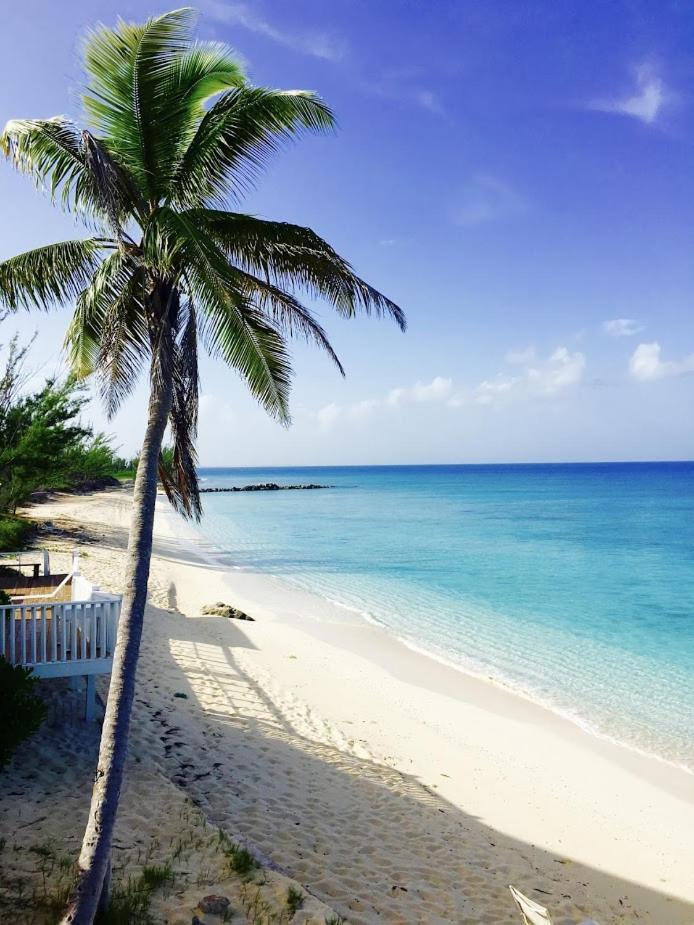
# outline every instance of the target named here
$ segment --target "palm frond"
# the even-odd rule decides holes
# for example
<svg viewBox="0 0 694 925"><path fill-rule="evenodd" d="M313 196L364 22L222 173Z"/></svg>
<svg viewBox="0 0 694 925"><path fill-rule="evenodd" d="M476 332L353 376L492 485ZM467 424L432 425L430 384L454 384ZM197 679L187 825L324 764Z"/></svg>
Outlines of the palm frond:
<svg viewBox="0 0 694 925"><path fill-rule="evenodd" d="M237 197L246 192L256 176L269 160L282 146L305 130L321 131L333 127L333 115L325 103L313 93L298 90L282 91L241 85L224 93L206 113L182 158L168 197L168 203L181 206L193 206L215 202L225 203L230 192Z"/></svg>
<svg viewBox="0 0 694 925"><path fill-rule="evenodd" d="M351 317L360 312L391 316L403 331L406 327L406 319L400 307L356 275L350 264L335 251L331 246L311 229L289 223L268 221L244 214L211 209L191 209L186 214L194 224L208 232L235 264L255 274L264 276L279 288L300 289L317 298L324 299L345 317Z"/></svg>
<svg viewBox="0 0 694 925"><path fill-rule="evenodd" d="M157 149L167 137L167 126L164 120L171 103L166 75L178 56L184 54L189 47L191 30L195 17L194 10L184 8L150 19L145 24L132 24L120 20L115 28L99 27L89 35L85 50L85 64L90 80L83 99L86 110L97 133L108 139L111 150L131 174L144 198L151 202L157 200Z"/></svg>
<svg viewBox="0 0 694 925"><path fill-rule="evenodd" d="M118 250L103 262L91 283L80 296L66 338L73 373L82 379L95 372L99 383L100 392L109 416L113 415L124 398L131 392L150 353L150 345L145 306L145 273L139 261L131 254Z"/></svg>
<svg viewBox="0 0 694 925"><path fill-rule="evenodd" d="M224 44L216 42L194 42L188 49L176 56L161 78L166 87L161 103L163 111L160 117L166 128L155 141L156 146L155 155L157 166L157 191L163 198L167 195L180 164L181 159L192 139L205 113L205 103L213 97L233 87L241 86L245 79L242 66L232 50Z"/></svg>
<svg viewBox="0 0 694 925"><path fill-rule="evenodd" d="M83 132L63 116L40 120L9 120L0 137L0 148L18 170L31 176L39 187L47 189L53 200L57 200L68 211L74 211L86 218L95 218L118 229L130 213L141 209L127 175L112 158L102 143L88 132Z"/></svg>
<svg viewBox="0 0 694 925"><path fill-rule="evenodd" d="M127 237L122 226L132 214L141 217L144 211L144 206L126 173L122 171L102 144L89 131L83 131L81 141L84 160L88 173L86 179L89 185L93 201L97 204L99 213L103 214L119 242Z"/></svg>
<svg viewBox="0 0 694 925"><path fill-rule="evenodd" d="M199 385L197 347L197 321L194 307L189 304L183 307L187 316L180 339L174 346L172 403L169 415L169 426L173 440L173 450L171 466L160 465L160 479L171 505L188 519L200 520L201 508L197 472L197 456L195 448L197 429L199 394Z"/></svg>
<svg viewBox="0 0 694 925"><path fill-rule="evenodd" d="M38 307L46 310L53 306L75 299L89 282L99 263L101 254L110 243L101 239L73 240L44 246L8 259L0 263L0 303L11 309Z"/></svg>
<svg viewBox="0 0 694 925"><path fill-rule="evenodd" d="M344 377L345 371L340 360L331 344L325 331L312 313L291 294L270 283L236 267L229 267L229 275L237 287L251 302L263 311L282 334L291 337L301 336L307 341L312 342L327 353Z"/></svg>
<svg viewBox="0 0 694 925"><path fill-rule="evenodd" d="M160 229L156 237L168 241L169 248L176 250L184 268L184 287L190 300L196 307L199 325L207 348L239 372L256 398L270 414L288 424L288 398L291 381L291 367L285 344L281 335L238 287L225 256L208 235L203 234L181 214L165 207L159 210L156 223Z"/></svg>

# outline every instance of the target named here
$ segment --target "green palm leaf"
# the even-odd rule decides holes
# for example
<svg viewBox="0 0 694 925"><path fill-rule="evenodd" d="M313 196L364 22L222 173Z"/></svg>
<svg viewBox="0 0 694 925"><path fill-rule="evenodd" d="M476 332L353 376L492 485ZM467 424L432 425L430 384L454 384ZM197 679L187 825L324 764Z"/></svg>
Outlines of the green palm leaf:
<svg viewBox="0 0 694 925"><path fill-rule="evenodd" d="M146 316L145 301L146 275L140 261L128 253L118 250L109 256L98 269L88 287L80 294L66 340L73 372L81 378L96 373L107 412L111 416L115 413L121 402L132 390L151 351L150 339Z"/></svg>
<svg viewBox="0 0 694 925"><path fill-rule="evenodd" d="M94 238L83 240L75 240L43 246L0 262L0 301L10 309L40 307L45 310L53 306L74 300L89 281L99 263L99 255L109 243L99 239Z"/></svg>
<svg viewBox="0 0 694 925"><path fill-rule="evenodd" d="M238 197L243 194L274 153L305 130L321 131L334 126L333 115L324 102L314 94L306 91L284 91L242 86L228 91L208 110L183 156L168 197L170 204L186 206L226 202L230 192Z"/></svg>
<svg viewBox="0 0 694 925"><path fill-rule="evenodd" d="M155 240L167 240L169 249L173 249L184 266L184 285L198 313L199 323L210 351L221 357L242 375L252 393L269 413L288 424L288 398L291 380L291 367L284 342L280 334L236 284L224 254L209 237L201 233L184 215L165 207L159 210L156 224L159 230Z"/></svg>
<svg viewBox="0 0 694 925"><path fill-rule="evenodd" d="M180 9L149 20L141 25L120 21L115 29L100 26L90 34L85 47L85 62L91 80L83 98L85 108L96 131L109 140L111 151L132 177L143 198L150 202L157 202L158 169L157 150L168 130L163 118L171 101L168 77L177 57L186 52L195 15L191 9Z"/></svg>
<svg viewBox="0 0 694 925"><path fill-rule="evenodd" d="M314 297L324 299L345 317L352 317L360 311L391 316L403 331L406 327L405 317L400 307L356 275L349 263L311 229L288 223L263 220L248 215L211 209L192 209L189 213L191 220L207 231L224 250L233 262L253 273L264 275L277 286L302 289Z"/></svg>

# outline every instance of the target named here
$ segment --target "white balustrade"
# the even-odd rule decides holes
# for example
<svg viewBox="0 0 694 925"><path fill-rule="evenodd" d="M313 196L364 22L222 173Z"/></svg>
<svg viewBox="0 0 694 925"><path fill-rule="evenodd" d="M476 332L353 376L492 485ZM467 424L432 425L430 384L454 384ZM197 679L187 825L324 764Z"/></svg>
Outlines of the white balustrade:
<svg viewBox="0 0 694 925"><path fill-rule="evenodd" d="M33 668L37 676L52 677L98 673L110 670L120 611L120 598L103 595L99 599L82 601L0 605L0 653L11 663Z"/></svg>

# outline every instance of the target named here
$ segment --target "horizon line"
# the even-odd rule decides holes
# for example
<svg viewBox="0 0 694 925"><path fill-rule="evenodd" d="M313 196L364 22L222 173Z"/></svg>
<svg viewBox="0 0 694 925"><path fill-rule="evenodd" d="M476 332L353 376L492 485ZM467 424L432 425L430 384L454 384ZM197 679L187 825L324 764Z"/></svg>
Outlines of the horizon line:
<svg viewBox="0 0 694 925"><path fill-rule="evenodd" d="M683 458L681 459L649 459L627 460L582 460L518 462L448 462L426 463L397 463L301 464L297 463L280 465L197 465L197 470L210 469L252 469L271 470L299 468L312 469L347 468L431 468L455 466L460 467L527 466L582 466L653 465L694 464L694 459Z"/></svg>

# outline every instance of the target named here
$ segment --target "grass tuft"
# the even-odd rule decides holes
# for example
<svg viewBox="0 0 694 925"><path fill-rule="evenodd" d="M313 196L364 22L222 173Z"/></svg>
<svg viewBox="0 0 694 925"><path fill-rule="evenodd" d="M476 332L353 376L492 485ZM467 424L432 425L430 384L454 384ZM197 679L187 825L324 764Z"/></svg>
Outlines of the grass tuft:
<svg viewBox="0 0 694 925"><path fill-rule="evenodd" d="M247 876L260 867L260 865L247 848L236 843L231 843L223 850L228 860L230 868L235 872L243 876Z"/></svg>
<svg viewBox="0 0 694 925"><path fill-rule="evenodd" d="M303 891L294 887L292 884L287 889L286 905L291 919L303 905L305 897Z"/></svg>
<svg viewBox="0 0 694 925"><path fill-rule="evenodd" d="M171 879L172 875L172 870L169 864L163 865L146 865L143 869L141 875L142 885L150 892L158 888Z"/></svg>
<svg viewBox="0 0 694 925"><path fill-rule="evenodd" d="M160 865L144 865L139 877L129 879L124 883L118 884L113 890L107 910L99 915L96 920L96 925L155 925L150 910L151 897L153 892L172 878L172 870L170 864Z"/></svg>

